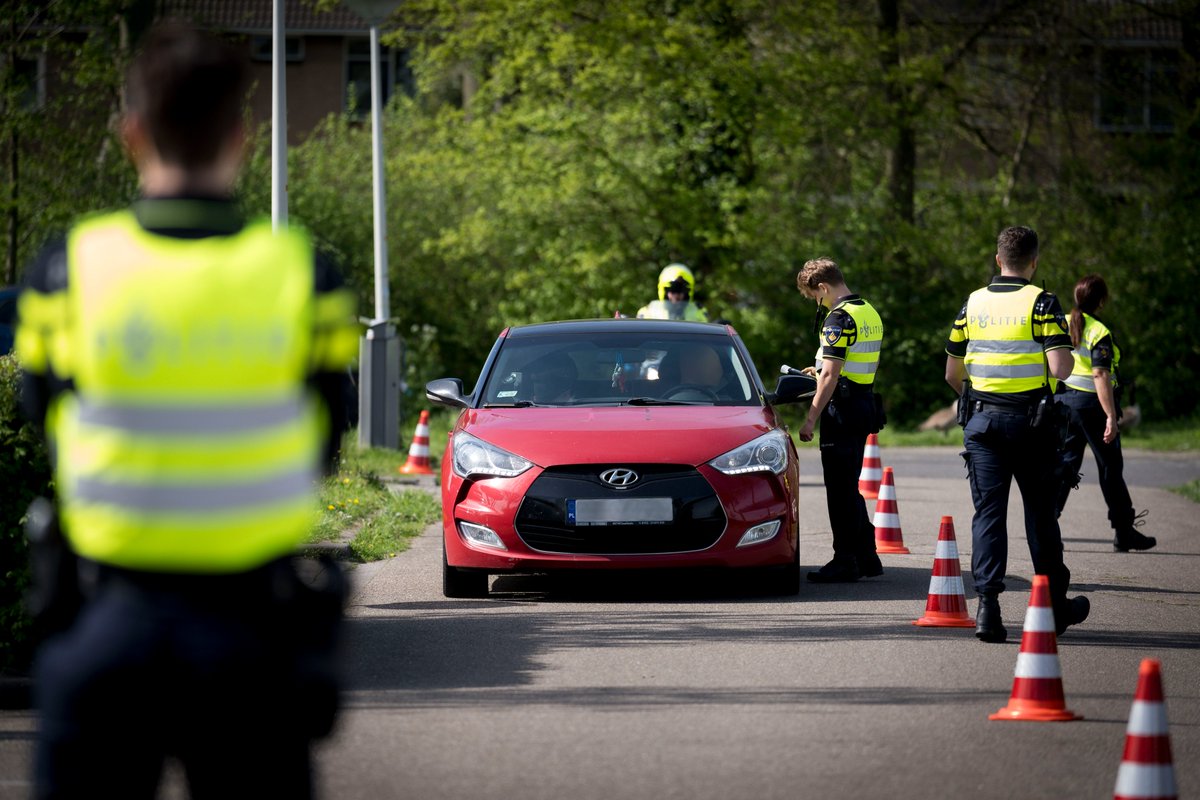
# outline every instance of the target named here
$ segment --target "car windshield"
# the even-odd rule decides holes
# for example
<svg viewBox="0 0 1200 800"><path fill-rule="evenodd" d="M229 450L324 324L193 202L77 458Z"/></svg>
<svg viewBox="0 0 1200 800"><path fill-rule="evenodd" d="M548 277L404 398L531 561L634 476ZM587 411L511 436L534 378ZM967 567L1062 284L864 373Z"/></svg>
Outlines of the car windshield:
<svg viewBox="0 0 1200 800"><path fill-rule="evenodd" d="M700 405L745 405L758 403L751 375L729 336L628 331L600 335L556 332L544 335L511 337L504 341L484 388L481 401L487 406Z"/></svg>

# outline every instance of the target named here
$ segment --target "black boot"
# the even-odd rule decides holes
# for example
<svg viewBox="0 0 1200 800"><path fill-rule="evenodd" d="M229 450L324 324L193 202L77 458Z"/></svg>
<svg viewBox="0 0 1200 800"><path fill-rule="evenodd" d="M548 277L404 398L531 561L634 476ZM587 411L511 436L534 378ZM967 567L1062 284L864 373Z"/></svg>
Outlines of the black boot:
<svg viewBox="0 0 1200 800"><path fill-rule="evenodd" d="M854 560L842 561L834 559L816 571L809 572L807 577L810 582L821 583L844 583L857 581L861 576Z"/></svg>
<svg viewBox="0 0 1200 800"><path fill-rule="evenodd" d="M1156 546L1157 542L1156 538L1145 535L1130 527L1116 530L1113 542L1114 550L1120 552L1147 550Z"/></svg>
<svg viewBox="0 0 1200 800"><path fill-rule="evenodd" d="M1119 552L1127 552L1131 550L1147 550L1153 548L1157 543L1156 538L1144 535L1136 530L1144 524L1144 517L1148 514L1148 510L1143 510L1130 518L1120 520L1119 525L1114 520L1114 533L1113 548Z"/></svg>
<svg viewBox="0 0 1200 800"><path fill-rule="evenodd" d="M879 576L883 574L883 567L878 555L874 553L867 554L856 557L856 561L860 576L866 578Z"/></svg>
<svg viewBox="0 0 1200 800"><path fill-rule="evenodd" d="M1001 612L997 596L980 594L978 598L978 604L975 636L986 643L1005 643L1007 636L1007 632L1002 623Z"/></svg>
<svg viewBox="0 0 1200 800"><path fill-rule="evenodd" d="M1054 609L1056 628L1056 634L1060 636L1066 631L1069 626L1077 625L1086 620L1090 613L1090 600L1084 596L1077 596L1057 605Z"/></svg>

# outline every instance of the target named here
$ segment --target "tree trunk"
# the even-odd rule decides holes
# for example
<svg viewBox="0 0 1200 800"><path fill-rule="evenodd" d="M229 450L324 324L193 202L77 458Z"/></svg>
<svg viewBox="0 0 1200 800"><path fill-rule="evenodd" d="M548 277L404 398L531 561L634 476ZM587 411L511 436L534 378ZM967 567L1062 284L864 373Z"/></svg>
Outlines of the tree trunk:
<svg viewBox="0 0 1200 800"><path fill-rule="evenodd" d="M17 240L19 232L19 212L17 203L19 199L19 167L18 136L15 120L12 120L8 139L9 151L8 175L9 187L9 206L6 223L8 238L5 269L5 285L15 285L17 272ZM16 14L11 14L7 72L9 80L13 80L16 74L18 33ZM5 95L11 99L15 93L6 90Z"/></svg>
<svg viewBox="0 0 1200 800"><path fill-rule="evenodd" d="M901 64L898 40L900 24L899 0L878 0L879 26L881 36L880 57L884 75L885 97L891 118L893 139L886 164L888 189L894 213L898 219L911 225L915 219L914 201L916 158L916 136L911 116L911 99L898 77Z"/></svg>

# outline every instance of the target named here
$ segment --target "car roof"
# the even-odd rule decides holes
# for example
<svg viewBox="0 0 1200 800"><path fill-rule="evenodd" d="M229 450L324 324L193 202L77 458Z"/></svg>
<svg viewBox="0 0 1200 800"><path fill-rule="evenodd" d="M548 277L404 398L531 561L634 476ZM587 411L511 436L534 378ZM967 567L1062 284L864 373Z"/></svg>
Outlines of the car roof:
<svg viewBox="0 0 1200 800"><path fill-rule="evenodd" d="M725 324L686 321L619 318L556 321L509 327L507 334L508 338L518 338L528 336L540 336L550 334L598 334L611 333L617 330L630 330L636 332L675 333L685 333L712 335L730 335L729 330Z"/></svg>

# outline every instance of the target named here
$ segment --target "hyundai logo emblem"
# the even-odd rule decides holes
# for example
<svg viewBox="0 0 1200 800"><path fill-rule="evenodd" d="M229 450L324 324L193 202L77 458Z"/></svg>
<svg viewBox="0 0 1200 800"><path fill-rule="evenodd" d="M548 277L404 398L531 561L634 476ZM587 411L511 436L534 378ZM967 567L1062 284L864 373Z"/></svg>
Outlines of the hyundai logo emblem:
<svg viewBox="0 0 1200 800"><path fill-rule="evenodd" d="M605 483L615 488L621 489L630 487L639 480L639 475L634 470L623 468L613 468L600 473L600 479Z"/></svg>

